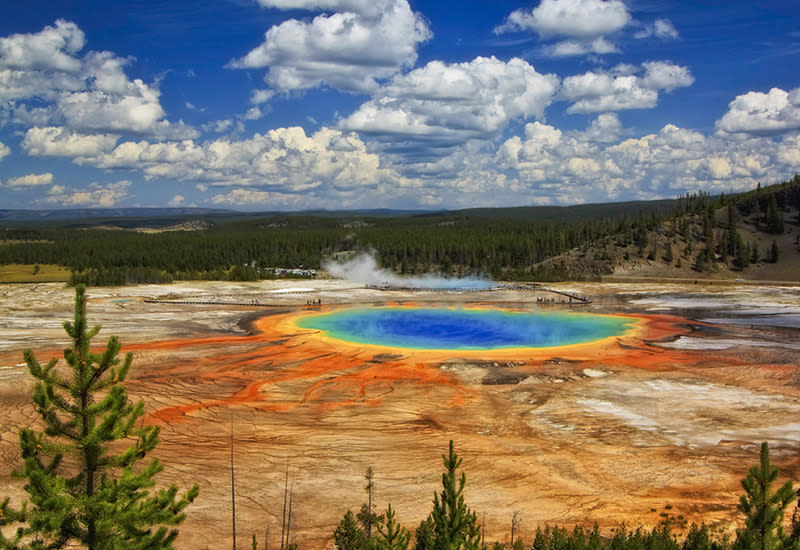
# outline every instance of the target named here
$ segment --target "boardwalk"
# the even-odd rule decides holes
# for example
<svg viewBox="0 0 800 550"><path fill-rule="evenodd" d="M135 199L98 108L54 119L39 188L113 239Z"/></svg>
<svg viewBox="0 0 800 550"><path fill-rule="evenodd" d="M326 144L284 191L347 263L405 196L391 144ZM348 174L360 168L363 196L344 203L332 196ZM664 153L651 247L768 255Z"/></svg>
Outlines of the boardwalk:
<svg viewBox="0 0 800 550"><path fill-rule="evenodd" d="M569 299L569 304L579 303L580 304L591 304L591 298L577 294L545 287L537 283L522 283L522 284L506 287L516 290L528 290L552 293L563 296Z"/></svg>
<svg viewBox="0 0 800 550"><path fill-rule="evenodd" d="M246 302L209 301L170 300L162 299L144 299L144 303L157 304L188 305L223 306L238 306L253 307L278 308L295 307L302 304L291 304L263 303L258 300L253 300ZM308 305L321 305L319 304L305 304Z"/></svg>

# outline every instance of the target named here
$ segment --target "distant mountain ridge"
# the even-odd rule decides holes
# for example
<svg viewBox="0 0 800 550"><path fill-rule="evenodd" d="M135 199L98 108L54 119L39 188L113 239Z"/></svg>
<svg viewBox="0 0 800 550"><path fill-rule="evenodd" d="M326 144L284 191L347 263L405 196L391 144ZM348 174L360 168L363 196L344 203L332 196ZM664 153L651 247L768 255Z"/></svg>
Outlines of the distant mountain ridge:
<svg viewBox="0 0 800 550"><path fill-rule="evenodd" d="M383 217L414 216L426 217L439 216L465 216L485 218L501 218L521 220L556 221L575 221L598 217L614 217L624 215L635 215L640 211L651 213L666 213L674 207L675 199L553 206L482 207L446 210L398 209L385 208L332 210L315 209L299 211L243 211L227 209L188 207L137 207L115 208L45 209L0 209L0 223L9 222L92 220L122 218L170 218L204 216L222 216L243 219L271 216L316 216L325 217L358 216Z"/></svg>
<svg viewBox="0 0 800 550"><path fill-rule="evenodd" d="M114 218L133 217L156 217L187 216L217 214L227 214L236 213L236 211L224 209L182 207L162 208L136 207L134 208L98 208L23 210L0 209L0 220L10 221L65 220L84 219L108 217Z"/></svg>

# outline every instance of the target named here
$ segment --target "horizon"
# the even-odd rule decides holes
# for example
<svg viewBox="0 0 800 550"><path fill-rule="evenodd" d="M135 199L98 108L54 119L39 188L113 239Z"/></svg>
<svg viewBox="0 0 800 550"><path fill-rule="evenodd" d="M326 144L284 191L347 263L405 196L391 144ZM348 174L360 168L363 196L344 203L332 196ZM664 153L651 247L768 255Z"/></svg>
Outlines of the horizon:
<svg viewBox="0 0 800 550"><path fill-rule="evenodd" d="M498 210L552 208L565 209L571 208L613 205L642 204L681 200L677 197L662 199L651 199L596 203L559 204L505 206L471 206L463 208L432 208L428 209L422 208L403 209L399 208L376 208L328 209L322 207L303 210L250 210L209 206L113 206L109 207L97 206L77 206L46 208L0 208L0 212L45 212L49 213L85 211L162 210L168 211L177 210L189 211L196 210L214 213L261 214L299 214L320 212L335 214L380 212L395 213L447 213L471 210ZM708 195L712 199L717 198L721 195ZM739 193L748 193L747 189Z"/></svg>
<svg viewBox="0 0 800 550"><path fill-rule="evenodd" d="M134 5L114 0L99 6L77 2L34 1L6 6L0 26L0 202L6 210L64 210L88 208L207 208L243 212L283 212L381 210L428 212L522 206L567 206L672 199L687 193L737 193L782 181L800 171L800 78L790 67L800 65L799 4L775 0L743 5L673 0L652 5L634 0L510 0L504 3L389 0L229 0L225 2L168 3L142 0Z"/></svg>

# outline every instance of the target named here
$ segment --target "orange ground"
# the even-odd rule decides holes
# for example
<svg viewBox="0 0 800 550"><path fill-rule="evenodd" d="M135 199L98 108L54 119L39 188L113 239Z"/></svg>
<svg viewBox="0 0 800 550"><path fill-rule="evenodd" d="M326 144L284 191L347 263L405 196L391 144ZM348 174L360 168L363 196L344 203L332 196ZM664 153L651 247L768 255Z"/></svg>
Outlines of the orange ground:
<svg viewBox="0 0 800 550"><path fill-rule="evenodd" d="M189 332L179 322L187 308L160 304L157 312L166 319L146 328L148 337L129 338L121 328L141 329L138 313L152 316L153 307L137 302L123 308L98 300L102 325L112 325L124 348L135 356L128 388L133 397L145 400L148 421L163 427L157 452L166 466L161 482L201 485L200 497L189 509L176 549L216 549L230 544L230 433L233 424L239 544L247 544L254 533L262 542L267 530L274 548L279 536L286 466L294 487L292 538L304 548L327 548L335 525L348 508L358 509L365 500L362 476L369 465L375 470L375 501L380 510L391 502L400 522L413 530L427 514L440 481L442 453L453 438L468 478L467 502L486 522L488 540L507 540L512 514L520 511L520 534L529 541L539 524L598 524L606 531L621 523L654 525L666 505L689 520L700 519L727 531L734 525L741 476L756 459L761 439L774 443L773 459L784 474L797 479L800 406L796 354L783 348L743 346L711 351L667 346L677 338L700 334L703 323L677 315L633 312L609 302L594 311L632 315L638 320L632 333L591 344L555 348L474 352L419 351L346 344L295 327L293 320L307 310L300 305L250 319L247 332L198 327ZM15 465L16 426L33 418L29 382L0 377L0 417L7 419L0 431L1 489L13 493L16 483L6 476ZM762 333L711 324L708 333L736 339L763 337ZM22 353L0 350L0 364L19 371ZM216 313L212 305L190 309L193 320ZM230 319L254 315L252 308L230 308ZM57 348L41 344L37 356L42 361Z"/></svg>

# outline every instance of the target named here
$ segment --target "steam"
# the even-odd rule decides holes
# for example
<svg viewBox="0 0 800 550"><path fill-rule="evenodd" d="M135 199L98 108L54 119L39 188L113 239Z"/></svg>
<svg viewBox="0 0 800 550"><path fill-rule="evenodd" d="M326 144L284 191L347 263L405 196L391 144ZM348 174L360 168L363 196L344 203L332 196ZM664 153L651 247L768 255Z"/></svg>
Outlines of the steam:
<svg viewBox="0 0 800 550"><path fill-rule="evenodd" d="M452 278L434 275L412 276L402 276L379 266L373 254L361 252L342 262L328 260L324 261L322 267L334 277L371 286L385 286L401 288L412 288L432 290L486 290L498 286L493 281L477 277L461 278Z"/></svg>

